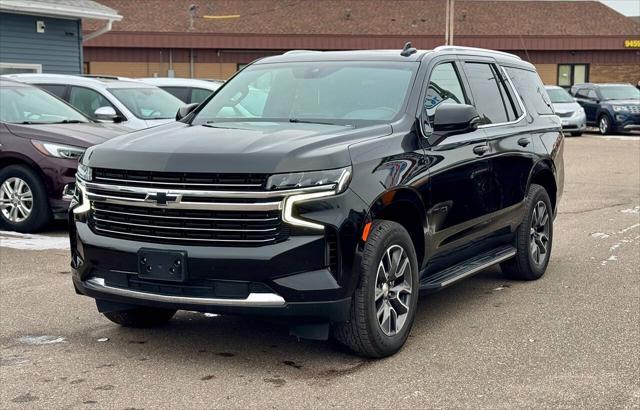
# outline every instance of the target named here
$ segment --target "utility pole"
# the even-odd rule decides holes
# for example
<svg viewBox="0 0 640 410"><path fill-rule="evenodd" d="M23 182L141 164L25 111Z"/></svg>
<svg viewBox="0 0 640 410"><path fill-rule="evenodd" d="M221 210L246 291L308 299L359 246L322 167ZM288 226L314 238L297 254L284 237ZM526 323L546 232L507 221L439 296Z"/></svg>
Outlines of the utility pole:
<svg viewBox="0 0 640 410"><path fill-rule="evenodd" d="M453 45L454 23L454 0L446 0L445 21L445 45Z"/></svg>

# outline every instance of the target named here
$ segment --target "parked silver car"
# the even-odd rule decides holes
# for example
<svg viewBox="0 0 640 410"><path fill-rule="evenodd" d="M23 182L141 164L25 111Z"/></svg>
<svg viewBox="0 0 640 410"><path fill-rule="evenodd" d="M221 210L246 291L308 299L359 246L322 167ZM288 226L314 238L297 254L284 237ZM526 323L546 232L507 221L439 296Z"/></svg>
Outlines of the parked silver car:
<svg viewBox="0 0 640 410"><path fill-rule="evenodd" d="M573 136L580 136L586 129L586 115L584 109L577 102L574 97L569 94L566 90L558 86L545 86L545 87L550 98L556 115L561 118L563 131L569 133Z"/></svg>
<svg viewBox="0 0 640 410"><path fill-rule="evenodd" d="M134 80L115 77L87 77L72 75L48 74L13 74L4 76L14 80L38 86L66 101L91 119L102 122L116 122L133 130L143 129L174 121L177 111L184 103L169 93L155 86Z"/></svg>
<svg viewBox="0 0 640 410"><path fill-rule="evenodd" d="M159 87L180 99L186 104L201 103L220 87L224 83L221 81L208 81L196 79L182 78L158 77L140 78L139 80L152 85Z"/></svg>

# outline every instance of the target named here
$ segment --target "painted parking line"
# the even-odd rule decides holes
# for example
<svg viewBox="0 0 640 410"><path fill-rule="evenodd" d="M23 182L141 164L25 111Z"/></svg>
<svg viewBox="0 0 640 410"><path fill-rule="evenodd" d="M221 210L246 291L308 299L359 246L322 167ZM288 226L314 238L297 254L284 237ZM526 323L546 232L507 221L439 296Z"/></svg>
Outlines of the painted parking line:
<svg viewBox="0 0 640 410"><path fill-rule="evenodd" d="M25 250L50 250L54 249L63 250L69 249L69 238L66 236L53 236L29 234L7 231L0 231L0 247Z"/></svg>

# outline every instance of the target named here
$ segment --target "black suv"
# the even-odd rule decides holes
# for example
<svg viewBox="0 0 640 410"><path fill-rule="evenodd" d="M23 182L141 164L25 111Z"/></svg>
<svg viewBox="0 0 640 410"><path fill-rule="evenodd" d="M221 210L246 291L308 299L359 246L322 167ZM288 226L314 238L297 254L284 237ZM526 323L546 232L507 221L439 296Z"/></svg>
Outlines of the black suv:
<svg viewBox="0 0 640 410"><path fill-rule="evenodd" d="M570 91L580 105L584 108L587 119L587 124L597 126L601 134L605 135L615 132L627 132L640 130L640 90L630 84L602 84L584 83L572 86Z"/></svg>
<svg viewBox="0 0 640 410"><path fill-rule="evenodd" d="M76 195L70 211L73 279L77 292L95 298L99 311L112 321L125 326L151 326L167 322L178 309L231 314L283 316L296 336L320 339L332 336L359 354L378 358L397 352L406 341L415 316L419 294L441 289L498 262L508 276L529 281L542 277L549 262L557 204L563 187L562 128L533 65L507 53L459 47L445 47L419 52L408 45L402 51L292 52L259 60L243 69L200 106L187 106L178 113L179 122L122 136L86 151L78 171Z"/></svg>

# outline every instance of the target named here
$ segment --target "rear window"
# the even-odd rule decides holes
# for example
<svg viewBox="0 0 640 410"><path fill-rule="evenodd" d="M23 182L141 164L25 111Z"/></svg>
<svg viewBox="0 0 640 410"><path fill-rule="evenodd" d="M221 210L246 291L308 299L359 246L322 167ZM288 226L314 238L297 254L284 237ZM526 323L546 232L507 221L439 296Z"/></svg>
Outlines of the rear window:
<svg viewBox="0 0 640 410"><path fill-rule="evenodd" d="M553 114L551 102L542 82L537 73L529 70L511 67L504 67L510 77L523 101L528 110L536 112L540 115Z"/></svg>

